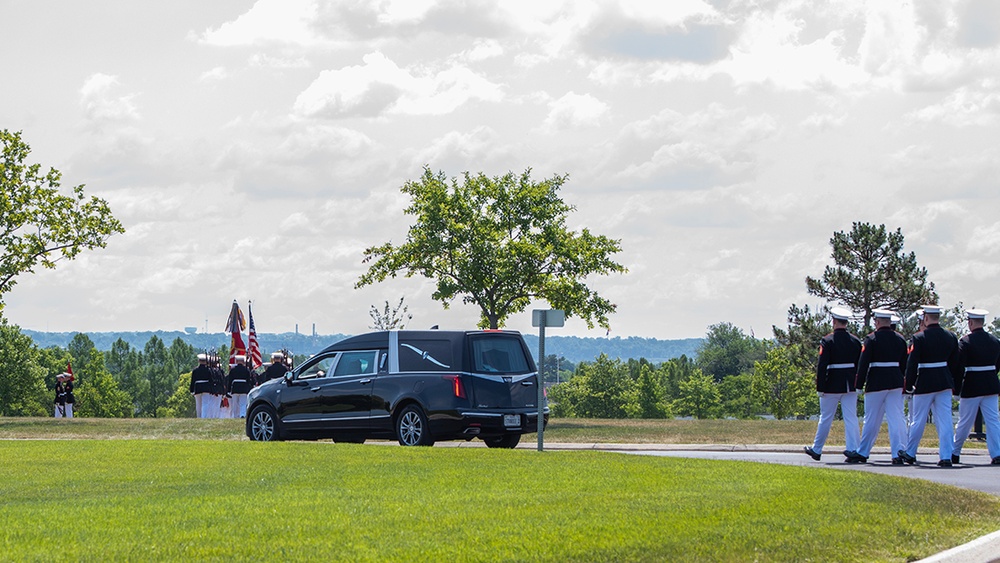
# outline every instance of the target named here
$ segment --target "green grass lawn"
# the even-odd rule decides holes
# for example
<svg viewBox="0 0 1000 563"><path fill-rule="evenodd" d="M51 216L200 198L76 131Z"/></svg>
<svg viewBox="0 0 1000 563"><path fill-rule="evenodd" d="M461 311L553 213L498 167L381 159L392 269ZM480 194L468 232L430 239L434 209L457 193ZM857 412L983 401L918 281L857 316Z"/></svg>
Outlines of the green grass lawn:
<svg viewBox="0 0 1000 563"><path fill-rule="evenodd" d="M905 561L923 557L1000 528L1000 499L989 495L913 480L846 471L737 462L659 458L595 452L547 452L453 448L405 448L308 442L262 444L229 440L18 440L0 441L0 560L133 560L544 561Z"/></svg>

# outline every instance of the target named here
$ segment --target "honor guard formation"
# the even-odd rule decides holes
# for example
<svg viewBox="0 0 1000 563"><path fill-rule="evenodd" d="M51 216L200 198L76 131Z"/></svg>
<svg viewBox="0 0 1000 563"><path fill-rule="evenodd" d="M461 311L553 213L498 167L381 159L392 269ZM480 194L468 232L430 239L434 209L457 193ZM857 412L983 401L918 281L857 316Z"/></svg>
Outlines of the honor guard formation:
<svg viewBox="0 0 1000 563"><path fill-rule="evenodd" d="M983 329L988 311L975 308L967 311L969 334L960 339L939 325L942 307L927 305L917 312L921 324L909 343L895 330L900 318L892 311L881 309L873 311L875 330L861 341L846 329L853 312L837 307L830 310L834 331L821 339L816 372L816 384L820 405L820 417L813 445L803 450L816 461L820 460L838 405L843 416L845 431L845 457L847 463L866 463L883 424L886 420L892 465L915 464L918 445L923 436L928 418L932 420L938 435L938 465L945 468L959 463L962 448L978 416L985 423L987 446L992 465L1000 465L1000 414L997 409L1000 392L1000 340ZM857 395L859 389L864 391L864 420L860 432L857 417ZM959 421L953 427L952 394L959 395Z"/></svg>
<svg viewBox="0 0 1000 563"><path fill-rule="evenodd" d="M246 357L242 355L233 356L234 363L230 363L228 374L223 373L218 356L214 352L198 354L198 365L192 372L189 390L194 395L196 418L246 418L247 396L251 389L271 379L283 377L291 368L292 355L285 350L271 354L271 364L264 364L260 373L246 367Z"/></svg>

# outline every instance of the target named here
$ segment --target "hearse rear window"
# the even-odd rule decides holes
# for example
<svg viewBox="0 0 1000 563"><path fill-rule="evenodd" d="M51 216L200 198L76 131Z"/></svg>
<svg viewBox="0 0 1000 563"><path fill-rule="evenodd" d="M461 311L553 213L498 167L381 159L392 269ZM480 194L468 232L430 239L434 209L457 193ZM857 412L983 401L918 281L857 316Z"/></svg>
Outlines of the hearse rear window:
<svg viewBox="0 0 1000 563"><path fill-rule="evenodd" d="M408 340L399 342L399 369L403 372L426 371L443 371L459 369L454 363L452 352L452 343L447 340Z"/></svg>
<svg viewBox="0 0 1000 563"><path fill-rule="evenodd" d="M525 373L529 372L528 362L525 356L524 350L518 338L493 336L472 339L473 369L475 373Z"/></svg>

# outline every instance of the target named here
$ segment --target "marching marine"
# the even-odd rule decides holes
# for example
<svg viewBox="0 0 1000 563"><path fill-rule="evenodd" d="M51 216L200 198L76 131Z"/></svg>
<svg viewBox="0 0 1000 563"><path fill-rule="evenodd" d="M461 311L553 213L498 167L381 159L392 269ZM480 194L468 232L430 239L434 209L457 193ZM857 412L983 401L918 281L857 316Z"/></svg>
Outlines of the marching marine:
<svg viewBox="0 0 1000 563"><path fill-rule="evenodd" d="M843 415L846 447L845 454L851 459L849 454L855 454L860 442L860 435L856 412L857 396L855 385L856 363L861 352L861 342L857 337L847 331L847 324L852 312L844 308L836 307L830 310L834 331L821 339L816 374L816 388L819 396L820 408L820 418L812 447L805 447L804 452L815 460L819 461L839 403Z"/></svg>
<svg viewBox="0 0 1000 563"><path fill-rule="evenodd" d="M217 356L213 355L209 360L209 395L204 399L206 418L222 418L222 401L225 396L225 375L222 370Z"/></svg>
<svg viewBox="0 0 1000 563"><path fill-rule="evenodd" d="M981 309L970 309L967 313L970 332L958 342L958 360L960 369L955 376L955 391L960 394L959 419L956 429L951 459L953 463L959 463L961 451L978 413L981 413L987 430L986 434L987 446L992 465L1000 465L1000 413L998 413L998 395L1000 395L1000 380L997 375L1000 370L1000 340L984 330L985 317L989 312Z"/></svg>
<svg viewBox="0 0 1000 563"><path fill-rule="evenodd" d="M247 401L247 395L251 389L252 385L252 374L245 365L246 357L242 355L235 355L235 363L230 369L227 379L227 385L228 393L231 397L231 402L232 418L244 418L246 415Z"/></svg>
<svg viewBox="0 0 1000 563"><path fill-rule="evenodd" d="M189 388L195 399L195 416L198 418L204 418L203 401L205 394L209 392L210 388L210 372L207 363L208 359L207 354L202 353L197 355L198 365L191 373L191 380Z"/></svg>
<svg viewBox="0 0 1000 563"><path fill-rule="evenodd" d="M952 392L958 368L958 339L954 334L939 325L941 306L923 306L924 330L914 335L911 343L905 376L905 388L913 392L912 404L913 408L912 420L905 449L897 452L897 457L909 464L915 464L918 446L923 434L929 413L933 413L933 419L939 437L939 467L952 467L952 451L954 444L954 428L952 424Z"/></svg>
<svg viewBox="0 0 1000 563"><path fill-rule="evenodd" d="M271 354L271 364L264 372L261 377L261 383L274 379L279 379L283 377L288 370L284 362L286 358L282 352L278 351Z"/></svg>
<svg viewBox="0 0 1000 563"><path fill-rule="evenodd" d="M857 375L857 388L864 388L864 424L861 435L861 443L856 453L848 452L847 459L848 463L863 463L867 461L881 427L883 418L887 419L891 452L898 452L904 449L907 435L903 406L904 372L907 360L907 344L892 326L894 315L892 311L877 309L873 311L876 330L867 336L863 342ZM902 459L894 455L892 459L892 465L903 465Z"/></svg>

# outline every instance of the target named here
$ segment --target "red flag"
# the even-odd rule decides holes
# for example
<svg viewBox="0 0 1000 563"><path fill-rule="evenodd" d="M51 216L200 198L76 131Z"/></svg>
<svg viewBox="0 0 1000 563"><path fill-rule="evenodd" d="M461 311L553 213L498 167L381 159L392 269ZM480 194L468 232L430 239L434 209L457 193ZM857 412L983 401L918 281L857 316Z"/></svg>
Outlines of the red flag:
<svg viewBox="0 0 1000 563"><path fill-rule="evenodd" d="M262 358L257 339L255 327L252 312L252 303L248 303L249 329L248 338L250 366L250 369L256 369L262 365Z"/></svg>
<svg viewBox="0 0 1000 563"><path fill-rule="evenodd" d="M72 376L73 374L72 368L71 365L71 361L68 361L67 368L67 373Z"/></svg>
<svg viewBox="0 0 1000 563"><path fill-rule="evenodd" d="M242 339L241 332L246 326L245 320L237 302L234 300L233 302L226 329L231 332L232 339L229 360L230 365L235 364L235 355L246 355L246 348Z"/></svg>

